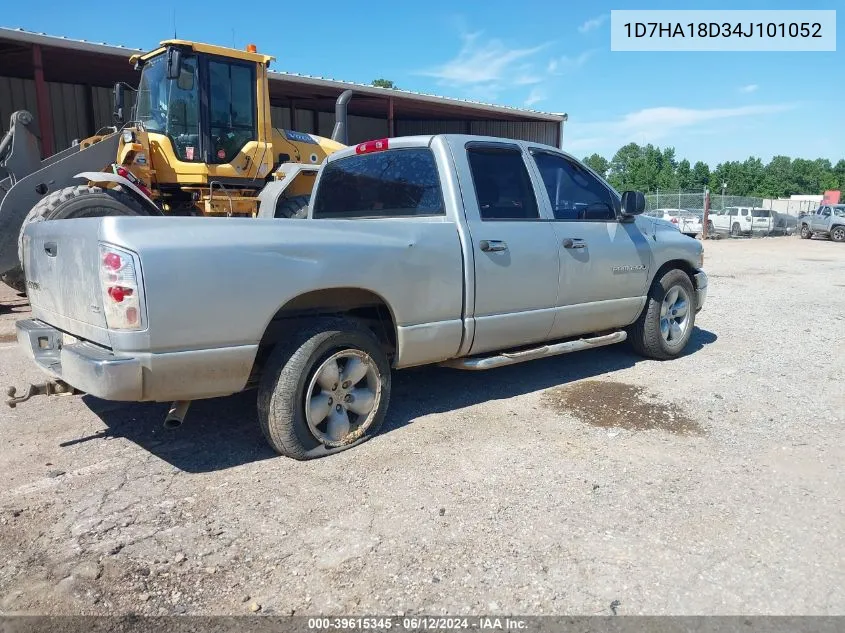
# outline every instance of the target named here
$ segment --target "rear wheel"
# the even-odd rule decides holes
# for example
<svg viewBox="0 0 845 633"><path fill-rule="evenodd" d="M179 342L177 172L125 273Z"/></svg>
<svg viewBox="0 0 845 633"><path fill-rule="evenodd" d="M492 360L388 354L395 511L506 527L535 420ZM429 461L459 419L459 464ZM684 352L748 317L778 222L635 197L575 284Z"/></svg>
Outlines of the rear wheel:
<svg viewBox="0 0 845 633"><path fill-rule="evenodd" d="M832 228L830 234L832 241L837 242L845 242L845 226L837 226Z"/></svg>
<svg viewBox="0 0 845 633"><path fill-rule="evenodd" d="M307 217L308 211L308 207L310 200L310 196L305 195L288 198L283 198L278 201L274 217L279 218L287 218L302 219Z"/></svg>
<svg viewBox="0 0 845 633"><path fill-rule="evenodd" d="M806 224L802 224L800 231L800 237L803 239L809 239L812 237L812 233L809 228L810 227Z"/></svg>
<svg viewBox="0 0 845 633"><path fill-rule="evenodd" d="M300 460L313 459L355 446L374 436L383 422L389 401L391 381L390 365L380 343L370 331L350 320L339 318L316 318L275 348L265 365L258 392L258 416L262 431L271 447L280 454Z"/></svg>
<svg viewBox="0 0 845 633"><path fill-rule="evenodd" d="M646 306L639 318L629 329L629 340L636 351L644 356L660 360L675 358L682 353L688 342L694 327L696 310L694 287L689 277L683 270L673 269L666 272L660 279L653 282L649 294Z"/></svg>
<svg viewBox="0 0 845 633"><path fill-rule="evenodd" d="M113 216L131 216L148 215L147 211L139 201L124 191L85 185L79 185L59 190L45 197L31 209L24 221L19 235L18 246L19 259L23 263L23 231L30 223L51 220Z"/></svg>
<svg viewBox="0 0 845 633"><path fill-rule="evenodd" d="M741 234L741 229L739 224L735 222L732 226L731 231L731 236L735 237L739 237Z"/></svg>

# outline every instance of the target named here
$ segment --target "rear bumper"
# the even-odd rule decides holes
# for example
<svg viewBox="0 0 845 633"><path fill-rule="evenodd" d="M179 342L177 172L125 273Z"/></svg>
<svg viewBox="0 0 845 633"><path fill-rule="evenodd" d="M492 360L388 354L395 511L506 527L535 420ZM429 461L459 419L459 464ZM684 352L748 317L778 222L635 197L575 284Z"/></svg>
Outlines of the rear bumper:
<svg viewBox="0 0 845 633"><path fill-rule="evenodd" d="M700 311L703 308L707 295L708 277L703 271L698 271L693 277L696 293L696 312Z"/></svg>
<svg viewBox="0 0 845 633"><path fill-rule="evenodd" d="M145 353L122 355L87 341L75 341L68 344L66 335L48 324L34 319L17 321L16 326L19 346L47 373L82 391L103 399L121 401L157 401L188 400L226 395L243 390L248 381L258 346L241 346L183 352Z"/></svg>

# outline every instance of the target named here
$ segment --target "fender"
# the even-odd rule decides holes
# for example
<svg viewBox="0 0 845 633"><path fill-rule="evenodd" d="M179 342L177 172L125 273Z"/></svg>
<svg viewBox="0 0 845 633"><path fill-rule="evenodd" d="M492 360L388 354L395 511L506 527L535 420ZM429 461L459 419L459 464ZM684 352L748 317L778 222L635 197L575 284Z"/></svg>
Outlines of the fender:
<svg viewBox="0 0 845 633"><path fill-rule="evenodd" d="M81 172L74 177L86 180L94 184L107 183L119 184L127 190L132 192L139 201L141 201L150 214L160 216L164 215L161 210L144 192L128 179L118 175L106 172Z"/></svg>

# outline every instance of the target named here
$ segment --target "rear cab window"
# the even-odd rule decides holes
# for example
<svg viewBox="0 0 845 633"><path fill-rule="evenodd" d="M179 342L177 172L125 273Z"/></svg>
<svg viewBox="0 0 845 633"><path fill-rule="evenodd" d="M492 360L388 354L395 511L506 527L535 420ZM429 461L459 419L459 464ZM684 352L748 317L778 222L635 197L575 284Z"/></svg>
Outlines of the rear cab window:
<svg viewBox="0 0 845 633"><path fill-rule="evenodd" d="M446 215L435 158L429 148L402 148L367 154L350 156L328 162L323 168L313 205L312 218L317 219L331 219L411 217Z"/></svg>
<svg viewBox="0 0 845 633"><path fill-rule="evenodd" d="M480 217L483 221L508 220L539 220L539 212L533 186L520 150L516 147L498 146L484 144L472 144L466 148L473 182L479 206Z"/></svg>

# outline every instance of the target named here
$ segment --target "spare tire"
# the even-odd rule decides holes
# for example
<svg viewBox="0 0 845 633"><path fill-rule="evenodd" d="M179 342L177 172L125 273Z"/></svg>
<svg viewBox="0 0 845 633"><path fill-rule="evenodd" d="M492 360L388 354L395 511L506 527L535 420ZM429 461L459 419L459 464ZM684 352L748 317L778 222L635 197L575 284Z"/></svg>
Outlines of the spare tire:
<svg viewBox="0 0 845 633"><path fill-rule="evenodd" d="M52 220L114 216L145 216L149 214L142 203L126 192L116 189L103 189L99 187L86 185L79 185L58 190L44 197L32 208L22 224L18 241L18 254L22 266L23 258L22 239L25 228L31 223L47 220Z"/></svg>

